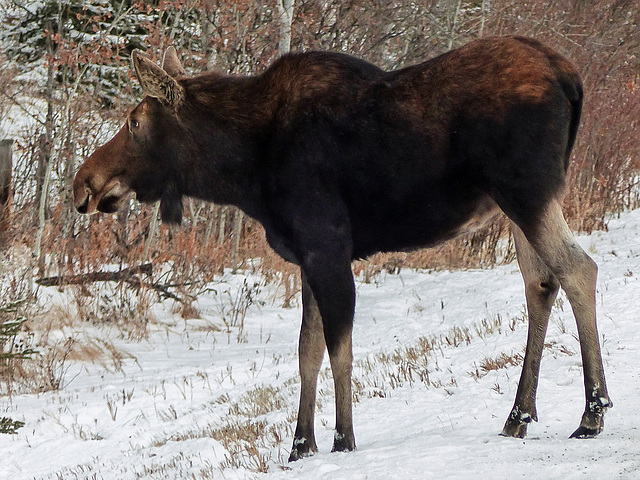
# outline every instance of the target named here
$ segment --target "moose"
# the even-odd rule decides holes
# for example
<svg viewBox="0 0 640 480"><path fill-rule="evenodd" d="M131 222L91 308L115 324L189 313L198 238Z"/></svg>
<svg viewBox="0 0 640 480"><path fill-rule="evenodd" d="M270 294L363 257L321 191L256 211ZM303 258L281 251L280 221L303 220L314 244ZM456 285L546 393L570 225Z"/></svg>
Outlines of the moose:
<svg viewBox="0 0 640 480"><path fill-rule="evenodd" d="M482 226L502 211L510 221L519 265L524 281L529 323L525 357L515 401L501 434L524 439L529 422L537 421L536 394L541 358L550 312L560 287L565 291L577 322L587 404L574 438L594 437L603 430L605 409L613 406L606 387L596 321L595 297L597 266L571 235L561 209L569 163L581 116L583 86L575 67L564 57L534 39L513 36L481 38L420 64L389 72L347 54L318 51L284 54L258 75L234 76L211 72L189 77L172 46L166 51L161 68L140 50L132 52L132 62L144 96L116 135L84 161L74 180L74 202L78 213L115 212L134 196L141 202L159 202L162 221L175 224L182 221L182 196L237 206L264 226L268 243L279 255L301 267L303 320L299 337L300 403L290 462L315 453L314 414L318 373L327 348L335 386L336 418L333 451L350 451L356 448L352 422L352 328L356 298L351 261L382 251L401 251L432 246Z"/></svg>

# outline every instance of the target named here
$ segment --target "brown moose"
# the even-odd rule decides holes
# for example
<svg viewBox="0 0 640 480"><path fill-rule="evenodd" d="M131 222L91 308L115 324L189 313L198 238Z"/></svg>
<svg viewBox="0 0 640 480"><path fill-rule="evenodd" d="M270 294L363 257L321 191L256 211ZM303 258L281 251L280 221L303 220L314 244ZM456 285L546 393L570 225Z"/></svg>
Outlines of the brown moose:
<svg viewBox="0 0 640 480"><path fill-rule="evenodd" d="M484 38L421 64L390 72L348 55L324 52L293 53L282 57L260 75L238 77L209 73L188 77L172 47L166 52L162 69L136 50L132 60L145 97L131 112L121 130L83 163L74 181L75 206L80 213L115 212L133 193L141 202L160 202L163 221L181 222L183 196L237 206L264 225L269 243L281 256L301 267L303 310L299 347L301 390L298 419L290 461L315 453L314 412L318 371L327 346L335 384L336 422L333 451L355 449L351 406L352 338L355 292L351 261L381 251L405 250L435 245L485 223L501 210L511 221L519 264L524 278L529 324L526 354L514 406L501 433L523 438L531 421L538 419L535 404L540 362L550 311L560 286L566 292L577 322L584 372L586 408L574 437L593 437L603 430L605 409L612 406L605 382L595 314L596 265L575 240L560 211L569 160L579 124L583 94L580 77L569 61L535 40L520 37Z"/></svg>

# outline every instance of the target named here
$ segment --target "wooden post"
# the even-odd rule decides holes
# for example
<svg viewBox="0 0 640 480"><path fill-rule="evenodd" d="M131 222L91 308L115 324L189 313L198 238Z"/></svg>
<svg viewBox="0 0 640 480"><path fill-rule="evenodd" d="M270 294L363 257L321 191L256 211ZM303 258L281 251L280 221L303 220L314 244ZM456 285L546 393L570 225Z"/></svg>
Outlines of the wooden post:
<svg viewBox="0 0 640 480"><path fill-rule="evenodd" d="M12 148L13 140L10 139L0 140L0 234L8 229L10 216L10 205L12 194L11 188L12 170ZM4 243L0 238L0 244Z"/></svg>

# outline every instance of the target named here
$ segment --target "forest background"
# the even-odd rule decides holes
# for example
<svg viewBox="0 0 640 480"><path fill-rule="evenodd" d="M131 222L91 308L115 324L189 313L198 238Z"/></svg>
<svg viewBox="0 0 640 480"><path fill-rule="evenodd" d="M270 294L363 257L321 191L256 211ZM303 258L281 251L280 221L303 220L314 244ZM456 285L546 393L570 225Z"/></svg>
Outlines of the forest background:
<svg viewBox="0 0 640 480"><path fill-rule="evenodd" d="M234 75L256 74L288 50L328 49L358 56L391 70L420 62L482 36L515 34L536 37L576 63L585 83L585 100L581 127L571 163L565 213L572 229L585 232L607 228L608 221L620 212L640 206L640 114L640 2L636 0L548 0L527 2L511 0L444 1L340 0L280 0L252 1L180 0L36 1L6 0L0 3L0 148L11 152L12 166L0 176L0 246L2 250L0 300L2 379L6 390L57 389L62 381L63 364L79 347L65 340L53 342L48 335L34 334L33 320L52 313L38 302L38 283L76 283L74 314L78 319L117 323L132 339L145 337L151 303L170 296L186 319L199 315L193 303L204 287L223 269L255 271L284 287L284 307L291 304L299 290L298 271L268 249L262 228L235 208L186 199L183 226L171 229L159 223L157 206L144 206L134 202L117 215L77 216L72 207L71 184L79 164L120 127L128 110L142 98L130 67L130 51L139 47L159 62L167 46L174 45L190 74L213 70ZM484 267L514 260L507 222L502 219L481 231L433 249L407 253L381 254L354 264L354 271L367 279L383 270L395 272L404 267L430 269ZM106 295L96 280L119 280L117 295ZM40 351L36 369L32 359L34 351Z"/></svg>

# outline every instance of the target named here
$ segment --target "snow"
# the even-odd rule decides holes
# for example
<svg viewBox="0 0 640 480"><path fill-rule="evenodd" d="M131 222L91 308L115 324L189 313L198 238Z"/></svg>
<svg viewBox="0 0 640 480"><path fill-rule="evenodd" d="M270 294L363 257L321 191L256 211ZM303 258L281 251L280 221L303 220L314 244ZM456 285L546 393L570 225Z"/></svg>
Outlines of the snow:
<svg viewBox="0 0 640 480"><path fill-rule="evenodd" d="M522 281L515 263L491 269L449 272L403 271L398 275L382 274L369 285L357 280L357 307L354 334L354 380L357 399L353 409L357 451L348 453L330 453L334 432L333 389L326 358L320 377L316 433L320 453L290 464L286 462L292 441L299 384L297 373L297 339L301 308L281 309L283 291L255 276L225 274L198 302L201 320L184 320L172 312L170 303L155 306L157 320L148 339L138 343L125 341L105 326L100 332L126 353L122 371L71 361L62 390L36 395L19 395L0 399L1 414L26 423L15 435L0 435L0 479L96 478L101 479L169 478L360 479L595 478L640 478L640 384L639 380L640 346L636 323L640 304L640 209L611 220L608 231L578 237L581 244L599 264L598 303L600 333L609 391L616 406L607 413L605 430L596 440L569 439L584 409L584 388L575 325L567 300L561 296L552 314L540 377L537 403L539 422L530 423L526 440L498 436L514 401L521 365L483 372L483 361L523 353L527 327L523 320L524 298ZM400 377L396 365L379 360L417 345L420 336L441 340L431 353L411 363L413 378ZM274 431L255 443L262 457L250 456L251 436L232 445L210 432L248 421ZM257 301L249 307L243 325L226 329L221 317L229 314L228 300L258 281ZM469 337L459 342L445 342L455 329ZM56 289L44 289L53 302L65 302ZM268 473L259 473L251 459L262 458ZM420 380L418 373L426 374L427 381Z"/></svg>

